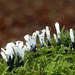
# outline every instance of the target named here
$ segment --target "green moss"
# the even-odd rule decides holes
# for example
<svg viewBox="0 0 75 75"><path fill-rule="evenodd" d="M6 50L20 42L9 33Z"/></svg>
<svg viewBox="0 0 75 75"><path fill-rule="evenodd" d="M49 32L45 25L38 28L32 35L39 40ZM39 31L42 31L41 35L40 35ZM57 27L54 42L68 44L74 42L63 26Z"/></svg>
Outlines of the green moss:
<svg viewBox="0 0 75 75"><path fill-rule="evenodd" d="M25 52L25 55L23 59L25 63L24 66L19 67L17 68L14 64L14 67L12 71L10 73L9 68L10 67L8 67L6 62L1 58L0 61L0 75L74 75L75 73L75 50L71 50L72 44L70 40L69 32L67 30L64 35L63 30L65 29L63 28L60 35L61 35L61 45L59 46L58 47L54 39L55 38L51 38L51 45L50 49L49 47L44 47L40 49L40 44L36 45L38 46L38 50L35 52ZM66 39L67 41L67 37L68 39L69 47L64 46L64 44L67 44ZM67 50L67 54L65 51L65 48ZM14 63L15 65L16 60L16 58Z"/></svg>

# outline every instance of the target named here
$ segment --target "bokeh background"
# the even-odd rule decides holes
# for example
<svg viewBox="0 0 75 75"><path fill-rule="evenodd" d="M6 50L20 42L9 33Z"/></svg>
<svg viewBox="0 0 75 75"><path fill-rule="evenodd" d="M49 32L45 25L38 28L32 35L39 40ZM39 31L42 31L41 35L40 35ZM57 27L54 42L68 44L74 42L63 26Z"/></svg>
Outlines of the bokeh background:
<svg viewBox="0 0 75 75"><path fill-rule="evenodd" d="M61 29L65 24L66 29L68 29L68 30L72 27L74 27L75 29L75 0L0 0L0 48L3 47L5 47L8 42L20 40L24 41L24 38L23 38L25 34L29 34L31 35L34 31L39 30L45 28L46 25L50 27L51 27L51 35L56 31L54 25L57 20L60 24Z"/></svg>

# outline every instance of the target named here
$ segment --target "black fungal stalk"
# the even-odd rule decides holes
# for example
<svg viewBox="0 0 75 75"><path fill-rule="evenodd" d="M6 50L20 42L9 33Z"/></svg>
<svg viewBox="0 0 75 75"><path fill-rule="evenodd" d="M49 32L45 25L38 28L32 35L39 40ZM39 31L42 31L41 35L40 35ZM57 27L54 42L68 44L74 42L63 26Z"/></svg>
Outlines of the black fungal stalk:
<svg viewBox="0 0 75 75"><path fill-rule="evenodd" d="M72 42L72 46L75 51L75 42Z"/></svg>
<svg viewBox="0 0 75 75"><path fill-rule="evenodd" d="M15 57L14 54L12 60L10 55L9 58L8 62L7 60L7 64L9 67L9 69L11 72L14 67L14 63Z"/></svg>
<svg viewBox="0 0 75 75"><path fill-rule="evenodd" d="M61 45L61 41L59 37L58 39L58 43L56 44Z"/></svg>
<svg viewBox="0 0 75 75"><path fill-rule="evenodd" d="M49 46L51 46L51 44L49 40L47 42L48 47Z"/></svg>
<svg viewBox="0 0 75 75"><path fill-rule="evenodd" d="M31 53L32 51L35 52L37 51L37 46L35 45L34 47L32 44L30 51Z"/></svg>
<svg viewBox="0 0 75 75"><path fill-rule="evenodd" d="M42 43L40 48L44 47L44 43Z"/></svg>
<svg viewBox="0 0 75 75"><path fill-rule="evenodd" d="M14 63L15 57L14 54L12 60L10 55L9 58L8 62L7 60L7 64L9 67L9 71L11 72L14 67ZM17 68L18 67L24 66L24 61L22 60L22 56L21 58L18 54L17 56L17 60L15 64Z"/></svg>
<svg viewBox="0 0 75 75"><path fill-rule="evenodd" d="M21 56L17 55L16 67L19 67L24 66L24 61L23 61Z"/></svg>

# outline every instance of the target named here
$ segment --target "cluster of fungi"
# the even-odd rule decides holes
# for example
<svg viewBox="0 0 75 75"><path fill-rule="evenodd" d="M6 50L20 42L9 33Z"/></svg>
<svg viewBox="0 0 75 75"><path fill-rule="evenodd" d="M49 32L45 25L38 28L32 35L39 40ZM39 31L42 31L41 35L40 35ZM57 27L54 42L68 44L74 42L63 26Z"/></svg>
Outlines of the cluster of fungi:
<svg viewBox="0 0 75 75"><path fill-rule="evenodd" d="M16 67L23 66L24 65L24 61L22 60L24 56L26 51L33 52L31 51L36 52L38 48L37 45L37 41L36 43L37 39L37 35L39 38L39 40L41 44L40 48L41 48L45 46L49 47L50 49L51 44L50 29L47 25L46 28L42 30L38 31L40 30L38 30L34 32L33 32L32 36L31 36L27 34L24 36L24 38L26 42L25 46L23 42L24 41L15 41L15 43L13 42L7 43L7 44L5 48L1 48L1 53L0 51L1 55L5 61L6 61L8 66L9 66L9 69L11 72L14 67L14 61L17 56ZM60 31L60 27L58 22L56 22L55 25L56 30L57 34L58 35L54 34L53 35L55 40L58 46L61 45L61 40L60 36L61 38L60 34L61 32ZM72 48L75 49L75 45L74 36L73 29L70 29L70 36L72 44ZM47 38L47 45L45 42L45 34ZM66 46L69 47L68 42Z"/></svg>

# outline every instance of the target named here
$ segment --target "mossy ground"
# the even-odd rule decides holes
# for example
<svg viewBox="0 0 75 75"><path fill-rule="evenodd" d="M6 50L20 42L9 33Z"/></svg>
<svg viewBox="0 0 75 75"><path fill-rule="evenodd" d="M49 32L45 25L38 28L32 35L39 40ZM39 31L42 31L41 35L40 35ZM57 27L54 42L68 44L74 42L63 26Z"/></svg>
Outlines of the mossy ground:
<svg viewBox="0 0 75 75"><path fill-rule="evenodd" d="M1 58L0 61L0 75L75 75L75 50L71 49L72 45L71 40L69 34L69 33L67 30L64 35L63 30L65 29L63 28L60 35L61 35L61 45L59 46L57 45L54 39L55 38L51 38L51 45L50 49L49 47L44 47L40 48L40 44L36 45L38 46L38 50L35 52L25 52L25 55L23 59L25 63L24 66L18 67L15 66L15 61L14 63L14 67L12 71L10 73L9 68L10 67L8 67L6 62ZM64 43L66 46L68 42L69 46L69 47L64 46ZM66 48L67 52L66 54L65 50ZM75 36L75 31L74 34ZM68 40L66 39L68 38ZM67 43L66 41L67 40ZM15 60L16 62L16 59Z"/></svg>

